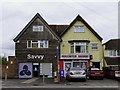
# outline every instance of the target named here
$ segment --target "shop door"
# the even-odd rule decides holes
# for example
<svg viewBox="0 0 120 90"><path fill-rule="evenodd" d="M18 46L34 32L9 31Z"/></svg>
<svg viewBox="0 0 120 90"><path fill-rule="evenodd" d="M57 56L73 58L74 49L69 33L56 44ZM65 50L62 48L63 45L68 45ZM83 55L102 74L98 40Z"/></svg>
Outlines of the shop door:
<svg viewBox="0 0 120 90"><path fill-rule="evenodd" d="M99 68L100 70L100 62L93 62L93 67L95 68Z"/></svg>
<svg viewBox="0 0 120 90"><path fill-rule="evenodd" d="M66 73L68 69L72 66L71 63L72 62L65 62L64 64L64 68L65 74L64 72L65 75L63 76L66 76Z"/></svg>
<svg viewBox="0 0 120 90"><path fill-rule="evenodd" d="M39 75L39 63L33 63L33 77L38 77Z"/></svg>

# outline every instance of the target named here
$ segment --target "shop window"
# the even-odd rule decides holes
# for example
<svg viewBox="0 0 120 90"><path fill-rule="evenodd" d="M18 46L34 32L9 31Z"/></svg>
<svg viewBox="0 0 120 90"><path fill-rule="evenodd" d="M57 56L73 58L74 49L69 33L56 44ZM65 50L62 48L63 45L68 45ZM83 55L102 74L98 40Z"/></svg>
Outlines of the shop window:
<svg viewBox="0 0 120 90"><path fill-rule="evenodd" d="M43 26L41 25L36 25L38 26L33 26L33 32L42 32L43 30Z"/></svg>
<svg viewBox="0 0 120 90"><path fill-rule="evenodd" d="M86 70L87 68L87 62L73 62L73 67L78 67L82 68Z"/></svg>
<svg viewBox="0 0 120 90"><path fill-rule="evenodd" d="M84 32L84 26L74 26L74 32Z"/></svg>
<svg viewBox="0 0 120 90"><path fill-rule="evenodd" d="M76 43L71 43L71 53L85 53L89 51L87 49L88 47L86 43L78 43L74 42Z"/></svg>
<svg viewBox="0 0 120 90"><path fill-rule="evenodd" d="M49 47L48 42L47 40L39 40L37 41L27 41L27 48L48 48Z"/></svg>
<svg viewBox="0 0 120 90"><path fill-rule="evenodd" d="M92 50L98 50L98 44L92 44Z"/></svg>

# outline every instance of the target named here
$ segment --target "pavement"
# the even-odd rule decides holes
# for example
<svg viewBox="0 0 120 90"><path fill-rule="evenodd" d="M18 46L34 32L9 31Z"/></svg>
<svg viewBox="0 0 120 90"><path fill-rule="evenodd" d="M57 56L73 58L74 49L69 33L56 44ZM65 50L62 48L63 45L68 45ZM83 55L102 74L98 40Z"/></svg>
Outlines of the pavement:
<svg viewBox="0 0 120 90"><path fill-rule="evenodd" d="M85 89L90 88L88 89L99 88L97 89L103 88L107 90L109 89L107 88L111 89L116 90L114 89L120 90L120 82L119 82L116 80L110 79L106 79L106 78L103 80L88 80L85 82L77 80L72 80L74 81L69 82L64 79L61 79L63 80L59 83L54 83L54 80L52 79L45 78L44 83L42 78L33 78L31 79L10 79L4 80L3 78L2 83L2 88L3 88L2 90L9 88L10 88L12 89L10 90L14 90L11 88L18 88L16 89L21 88L23 88L22 90L24 90L24 88L30 88L33 89L31 88L41 89L39 88L43 89L43 88L47 90L47 88L55 88L53 89L57 88L55 89L60 88L58 89L63 88L65 88L63 89L68 88L74 89L77 88L75 89L80 88Z"/></svg>

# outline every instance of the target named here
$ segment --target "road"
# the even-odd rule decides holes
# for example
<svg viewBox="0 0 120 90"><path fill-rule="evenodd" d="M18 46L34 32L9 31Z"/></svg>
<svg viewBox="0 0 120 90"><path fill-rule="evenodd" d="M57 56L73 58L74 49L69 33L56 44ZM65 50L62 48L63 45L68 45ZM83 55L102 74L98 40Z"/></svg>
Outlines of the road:
<svg viewBox="0 0 120 90"><path fill-rule="evenodd" d="M4 79L2 82L2 90L120 90L119 85L120 87L120 83L118 81L110 79L98 80L87 80L86 82L78 81L70 81L72 82L64 81L64 79L61 83L57 84L53 83L54 82L50 80L52 79L45 79L45 81L43 84L42 79L38 79L40 78L36 79L36 78L34 79L29 80L25 79L9 79L5 81Z"/></svg>

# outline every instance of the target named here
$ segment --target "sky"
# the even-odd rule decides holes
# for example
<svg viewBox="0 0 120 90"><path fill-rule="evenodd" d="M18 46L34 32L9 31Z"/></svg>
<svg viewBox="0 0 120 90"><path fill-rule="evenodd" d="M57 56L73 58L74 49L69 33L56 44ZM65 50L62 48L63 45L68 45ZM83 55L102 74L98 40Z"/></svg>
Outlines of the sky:
<svg viewBox="0 0 120 90"><path fill-rule="evenodd" d="M39 0L19 0L16 2L15 0L9 1L11 0L3 0L0 9L0 29L1 27L0 36L0 55L6 55L4 56L14 55L15 53L15 44L13 40L25 26L34 16L37 13L39 13L45 20L48 24L67 24L69 25L75 18L78 14L81 15L86 22L103 38L103 43L111 39L119 38L118 37L118 0L94 0L88 2L87 0L74 0L74 2L71 0L62 0L58 2L57 0L44 0L44 2Z"/></svg>

